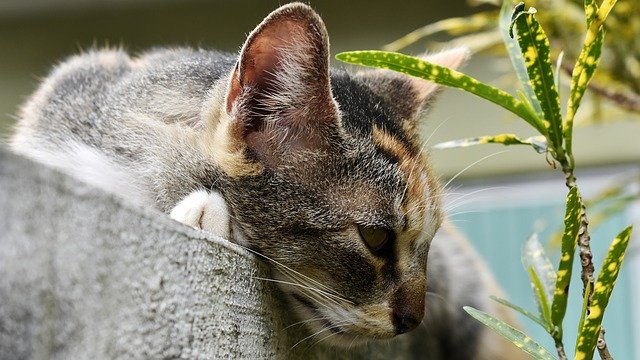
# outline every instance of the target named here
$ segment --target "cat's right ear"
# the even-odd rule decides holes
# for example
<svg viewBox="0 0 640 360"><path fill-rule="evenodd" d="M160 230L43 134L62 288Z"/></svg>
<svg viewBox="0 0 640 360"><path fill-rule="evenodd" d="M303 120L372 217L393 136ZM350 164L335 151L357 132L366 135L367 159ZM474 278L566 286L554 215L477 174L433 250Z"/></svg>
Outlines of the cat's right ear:
<svg viewBox="0 0 640 360"><path fill-rule="evenodd" d="M225 105L228 114L233 118L239 134L246 145L266 165L277 166L283 154L291 153L304 149L314 149L326 147L330 142L326 135L338 126L338 108L332 96L329 80L329 53L328 36L322 20L309 6L299 3L293 3L281 7L273 12L248 36L230 79Z"/></svg>

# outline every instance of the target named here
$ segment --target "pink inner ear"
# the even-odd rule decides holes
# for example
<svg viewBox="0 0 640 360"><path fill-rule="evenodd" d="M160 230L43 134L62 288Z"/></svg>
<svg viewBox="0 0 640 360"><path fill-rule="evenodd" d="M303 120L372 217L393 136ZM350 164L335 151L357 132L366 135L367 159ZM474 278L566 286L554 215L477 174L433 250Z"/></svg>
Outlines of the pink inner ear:
<svg viewBox="0 0 640 360"><path fill-rule="evenodd" d="M278 53L283 51L295 43L301 41L301 30L300 25L292 21L285 20L280 22L274 26L265 27L246 50L242 65L243 72L241 80L243 84L250 85L262 86L267 79L276 72L281 62L285 56Z"/></svg>

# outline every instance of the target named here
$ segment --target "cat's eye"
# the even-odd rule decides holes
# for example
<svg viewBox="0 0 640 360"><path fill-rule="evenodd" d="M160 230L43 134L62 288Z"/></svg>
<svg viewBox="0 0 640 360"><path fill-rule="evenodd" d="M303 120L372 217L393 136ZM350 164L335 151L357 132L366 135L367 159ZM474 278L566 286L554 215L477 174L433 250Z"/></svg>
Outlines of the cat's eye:
<svg viewBox="0 0 640 360"><path fill-rule="evenodd" d="M358 230L360 235L363 240L371 250L375 251L379 251L386 245L388 241L392 240L394 235L393 231L386 228L366 226L362 225L358 225Z"/></svg>

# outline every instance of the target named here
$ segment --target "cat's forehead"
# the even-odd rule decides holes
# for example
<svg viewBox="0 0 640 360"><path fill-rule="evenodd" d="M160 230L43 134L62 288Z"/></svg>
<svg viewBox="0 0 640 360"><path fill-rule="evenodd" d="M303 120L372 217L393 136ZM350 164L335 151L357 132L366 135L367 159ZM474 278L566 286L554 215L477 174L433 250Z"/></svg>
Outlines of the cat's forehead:
<svg viewBox="0 0 640 360"><path fill-rule="evenodd" d="M407 134L407 129L404 125L405 121L410 120L411 114L403 111L396 105L414 96L410 92L406 92L400 87L393 88L398 98L397 103L393 103L377 94L363 81L343 71L332 71L331 76L332 93L339 106L342 124L348 132L354 135L368 136L372 133L374 125L383 129L411 146L409 136L415 134Z"/></svg>
<svg viewBox="0 0 640 360"><path fill-rule="evenodd" d="M332 92L339 106L342 125L363 150L359 152L352 173L353 178L364 177L370 182L368 186L356 183L352 183L353 195L368 191L368 197L373 203L360 205L370 209L378 204L386 208L377 211L388 214L389 219L393 218L397 226L400 222L405 231L432 234L440 221L439 186L423 153L415 125L417 113L405 112L398 109L398 104L392 104L386 99L378 95L364 82L343 72L332 72ZM403 89L398 89L398 96L412 97L411 93L403 94ZM408 99L399 99L397 103L401 104Z"/></svg>

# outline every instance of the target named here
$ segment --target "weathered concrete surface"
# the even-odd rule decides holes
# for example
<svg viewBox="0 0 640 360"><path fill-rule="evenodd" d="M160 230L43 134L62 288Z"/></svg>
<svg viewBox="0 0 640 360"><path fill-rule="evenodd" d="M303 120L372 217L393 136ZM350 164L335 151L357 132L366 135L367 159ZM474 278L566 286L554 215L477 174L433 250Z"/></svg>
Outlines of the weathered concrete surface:
<svg viewBox="0 0 640 360"><path fill-rule="evenodd" d="M350 352L325 347L313 340L291 347L309 334L299 326L286 327L297 321L287 313L287 306L273 285L254 278L269 276L266 266L238 247L222 239L211 237L182 225L151 209L138 208L57 172L0 150L0 359L122 359L319 358L398 358L410 345L404 341L378 343Z"/></svg>

